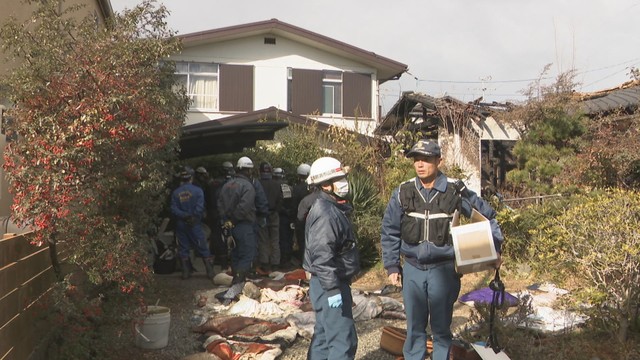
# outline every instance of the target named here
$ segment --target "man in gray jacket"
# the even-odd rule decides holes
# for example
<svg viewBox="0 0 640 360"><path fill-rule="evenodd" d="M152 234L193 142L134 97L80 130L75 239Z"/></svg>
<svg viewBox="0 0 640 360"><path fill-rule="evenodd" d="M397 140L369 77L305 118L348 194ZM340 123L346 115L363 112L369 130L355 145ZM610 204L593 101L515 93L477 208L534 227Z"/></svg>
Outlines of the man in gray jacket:
<svg viewBox="0 0 640 360"><path fill-rule="evenodd" d="M256 220L256 190L249 176L254 163L247 157L241 157L238 161L236 175L225 183L220 192L217 205L220 218L226 228L230 230L235 242L235 246L231 251L231 265L233 273L232 284L244 283L247 274L250 270L257 251L257 244L255 228Z"/></svg>
<svg viewBox="0 0 640 360"><path fill-rule="evenodd" d="M342 359L354 359L357 347L357 336L354 324L352 310L351 280L359 271L359 258L355 235L348 214L353 210L345 199L349 190L348 182L346 178L347 172L338 160L330 157L324 157L315 161L311 167L308 183L319 187L319 195L308 214L305 231L306 242L303 268L311 274L309 295L316 315L316 323L307 358L311 360Z"/></svg>

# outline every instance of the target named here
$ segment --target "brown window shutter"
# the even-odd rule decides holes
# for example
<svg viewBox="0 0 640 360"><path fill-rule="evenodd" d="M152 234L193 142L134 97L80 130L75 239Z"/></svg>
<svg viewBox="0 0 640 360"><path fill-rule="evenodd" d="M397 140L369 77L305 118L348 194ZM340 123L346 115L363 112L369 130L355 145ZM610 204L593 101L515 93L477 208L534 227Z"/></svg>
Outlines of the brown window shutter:
<svg viewBox="0 0 640 360"><path fill-rule="evenodd" d="M346 72L343 75L343 115L346 117L371 118L371 98L372 94L371 83L371 74L350 73Z"/></svg>
<svg viewBox="0 0 640 360"><path fill-rule="evenodd" d="M253 111L253 73L254 75L253 66L240 65L220 64L220 83L219 87L220 95L220 111Z"/></svg>
<svg viewBox="0 0 640 360"><path fill-rule="evenodd" d="M322 71L314 70L296 69L292 69L292 81L291 108L293 113L301 115L308 114L321 113L323 98L322 85L323 75Z"/></svg>

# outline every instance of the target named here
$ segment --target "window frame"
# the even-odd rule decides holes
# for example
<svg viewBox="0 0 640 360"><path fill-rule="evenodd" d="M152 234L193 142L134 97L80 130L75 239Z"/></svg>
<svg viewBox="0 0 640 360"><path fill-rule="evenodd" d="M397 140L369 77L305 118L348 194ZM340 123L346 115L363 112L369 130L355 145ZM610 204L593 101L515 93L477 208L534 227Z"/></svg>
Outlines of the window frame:
<svg viewBox="0 0 640 360"><path fill-rule="evenodd" d="M322 103L322 115L338 115L342 116L343 112L343 71L339 71L323 70L322 87L323 100ZM327 102L326 90L331 89L332 96L331 97L331 111L327 111L329 108ZM339 90L339 94L336 94L336 89ZM339 102L336 106L337 98Z"/></svg>
<svg viewBox="0 0 640 360"><path fill-rule="evenodd" d="M196 110L201 111L219 111L220 103L220 95L219 91L220 83L220 64L211 62L183 61L176 61L176 69L175 76L186 76L187 79L185 85L187 95L191 101L189 108L190 111ZM196 76L215 79L215 86L213 90L213 94L201 93L193 93L189 90L192 88L192 77ZM194 98L198 96L205 97L212 97L213 107L197 107ZM204 71L200 72L192 71L192 65L196 64L210 66L215 66L215 72L210 72ZM180 64L186 64L187 70L183 72L180 68ZM184 85L181 82L180 85Z"/></svg>

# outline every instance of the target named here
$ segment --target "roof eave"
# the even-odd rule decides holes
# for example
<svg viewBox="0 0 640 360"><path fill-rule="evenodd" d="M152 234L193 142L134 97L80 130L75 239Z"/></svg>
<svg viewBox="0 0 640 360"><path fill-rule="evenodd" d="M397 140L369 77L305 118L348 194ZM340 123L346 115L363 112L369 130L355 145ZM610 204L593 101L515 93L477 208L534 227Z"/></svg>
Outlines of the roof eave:
<svg viewBox="0 0 640 360"><path fill-rule="evenodd" d="M238 25L181 35L179 37L185 47L195 46L232 40L240 38L265 34L272 34L281 36L348 58L353 59L377 69L379 82L383 83L389 80L396 80L409 69L407 65L374 53L299 27L273 19L269 20Z"/></svg>

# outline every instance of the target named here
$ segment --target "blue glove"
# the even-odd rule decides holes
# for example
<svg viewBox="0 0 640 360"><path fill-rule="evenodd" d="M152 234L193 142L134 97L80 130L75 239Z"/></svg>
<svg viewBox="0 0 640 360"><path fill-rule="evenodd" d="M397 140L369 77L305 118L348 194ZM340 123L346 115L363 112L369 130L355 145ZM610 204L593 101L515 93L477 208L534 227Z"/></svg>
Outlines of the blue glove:
<svg viewBox="0 0 640 360"><path fill-rule="evenodd" d="M338 293L338 294L328 297L328 301L330 309L331 308L337 308L341 307L343 303L341 295L341 293Z"/></svg>

